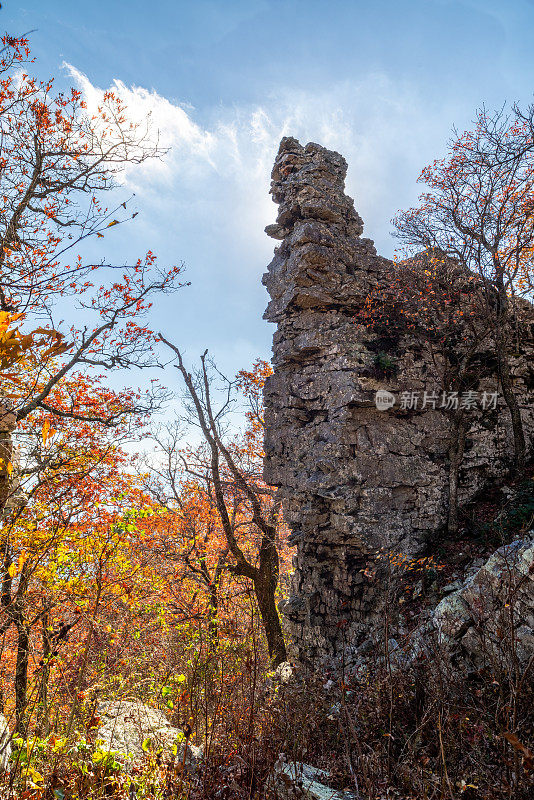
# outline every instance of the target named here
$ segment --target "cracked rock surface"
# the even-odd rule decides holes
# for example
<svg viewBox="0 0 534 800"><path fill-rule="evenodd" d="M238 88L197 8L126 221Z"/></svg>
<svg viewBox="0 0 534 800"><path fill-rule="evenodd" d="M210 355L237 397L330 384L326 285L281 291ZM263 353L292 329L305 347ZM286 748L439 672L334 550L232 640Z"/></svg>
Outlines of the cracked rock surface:
<svg viewBox="0 0 534 800"><path fill-rule="evenodd" d="M517 540L498 549L473 576L469 577L460 587L443 598L433 612L432 621L442 640L448 645L461 646L475 664L481 664L488 661L499 662L513 654L523 669L534 654L534 530L527 537Z"/></svg>
<svg viewBox="0 0 534 800"><path fill-rule="evenodd" d="M313 143L303 146L293 138L283 138L273 169L271 194L279 207L277 221L265 231L279 242L263 280L271 299L264 317L277 325L273 340L273 374L265 384L265 481L279 488L283 501L285 518L291 529L290 543L296 546L291 596L281 608L290 621L299 659L318 660L338 654L342 647L360 647L383 614L383 574L375 561L378 550L416 559L443 535L448 509L448 453L451 435L449 418L431 406L405 413L397 406L385 411L376 409L375 392L439 392L440 384L433 360L406 331L395 344L383 342L377 334L354 319L372 288L387 283L394 264L377 254L372 241L362 237L363 223L344 187L347 164L342 156ZM508 473L513 445L509 415L501 400L493 415L473 414L460 477L460 504L467 503ZM534 423L532 387L533 336L513 360L512 371L526 431L531 440ZM376 367L377 353L389 349L397 367L387 378ZM497 376L487 373L479 389L498 391Z"/></svg>

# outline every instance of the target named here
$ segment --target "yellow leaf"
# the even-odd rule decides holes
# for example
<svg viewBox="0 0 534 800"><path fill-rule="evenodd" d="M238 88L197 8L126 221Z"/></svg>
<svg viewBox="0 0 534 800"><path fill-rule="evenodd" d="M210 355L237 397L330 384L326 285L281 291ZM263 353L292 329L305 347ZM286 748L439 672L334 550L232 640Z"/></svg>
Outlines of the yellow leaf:
<svg viewBox="0 0 534 800"><path fill-rule="evenodd" d="M15 576L17 573L17 568L15 564L11 564L8 569L8 573L11 578L15 577Z"/></svg>
<svg viewBox="0 0 534 800"><path fill-rule="evenodd" d="M46 446L47 443L55 433L55 428L51 427L50 423L47 419L43 426L42 430L42 434L43 444Z"/></svg>

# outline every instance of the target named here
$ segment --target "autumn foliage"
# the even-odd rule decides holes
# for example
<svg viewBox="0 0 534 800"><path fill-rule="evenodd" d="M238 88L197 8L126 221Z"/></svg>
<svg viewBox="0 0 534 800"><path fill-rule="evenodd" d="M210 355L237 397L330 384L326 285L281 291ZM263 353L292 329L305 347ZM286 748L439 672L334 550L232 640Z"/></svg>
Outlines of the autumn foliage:
<svg viewBox="0 0 534 800"><path fill-rule="evenodd" d="M393 684L378 658L376 674L361 682L339 679L331 698L323 692L326 674L284 688L272 683L273 669L288 658L287 635L276 605L288 588L291 566L280 497L263 479L263 386L272 368L262 359L227 380L205 353L191 373L178 346L152 327L150 309L163 294L183 287L181 264L161 268L151 248L125 266L108 263L101 248L119 225L130 224L138 213L119 192L116 179L124 168L161 154L150 126L131 123L121 98L106 91L98 108L90 113L79 91L56 93L53 81L37 81L27 40L4 37L0 58L0 492L0 710L8 721L13 752L8 770L0 774L0 797L53 800L95 797L137 798L174 797L261 798L267 796L274 765L282 750L299 759L334 763L339 787L354 784L354 762L364 770L359 782L373 799L386 787L406 785L405 752L421 754L421 774L444 798L448 779L436 777L443 749L460 736L466 748L493 728L477 705L477 730L467 730L442 684L430 698L424 684L439 686L441 662L430 673ZM461 337L465 348L479 344L487 297L477 290L491 278L487 260L475 278L471 260L460 282L444 279L443 266L455 272L459 249L428 235L425 265L404 260L388 286L368 298L358 322L391 328L392 320L443 349ZM100 702L134 698L163 711L189 742L205 746L203 773L188 781L179 764L167 765L147 746L146 762L129 770L98 744ZM532 253L531 173L524 172L494 200L513 210L509 231L498 250L506 293L529 291ZM120 385L124 373L163 365L177 369L186 400L175 397L153 380L149 390ZM447 193L452 176L466 167L461 155L474 141L463 137L451 164L438 164L424 174L435 192ZM416 223L429 224L433 201L428 195L421 210L405 216L405 236L410 239ZM528 118L512 126L508 142L516 148L530 136ZM461 696L462 714L473 698ZM436 708L442 730L432 727Z"/></svg>

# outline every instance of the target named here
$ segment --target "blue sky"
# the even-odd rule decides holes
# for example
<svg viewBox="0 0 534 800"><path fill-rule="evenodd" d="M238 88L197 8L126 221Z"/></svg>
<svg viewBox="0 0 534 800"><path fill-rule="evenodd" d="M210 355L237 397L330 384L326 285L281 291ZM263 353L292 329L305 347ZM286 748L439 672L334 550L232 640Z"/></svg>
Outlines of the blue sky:
<svg viewBox="0 0 534 800"><path fill-rule="evenodd" d="M273 328L261 319L268 299L260 281L275 244L262 231L277 213L268 195L270 169L281 135L292 135L339 150L349 160L348 190L381 254L391 255L395 246L388 222L398 209L413 204L419 191L415 181L422 167L441 154L453 124L465 129L479 105L499 106L505 101L531 102L534 89L534 0L237 0L127 0L17 0L4 0L0 14L4 29L15 35L36 28L31 40L40 76L57 75L59 83L74 82L90 95L117 84L137 118L148 110L170 152L164 160L127 173L124 193L135 191L139 215L129 228L112 229L94 254L124 263L152 248L165 264L184 260L191 286L157 304L154 321L193 359L208 346L222 369L231 375L258 356L269 357Z"/></svg>

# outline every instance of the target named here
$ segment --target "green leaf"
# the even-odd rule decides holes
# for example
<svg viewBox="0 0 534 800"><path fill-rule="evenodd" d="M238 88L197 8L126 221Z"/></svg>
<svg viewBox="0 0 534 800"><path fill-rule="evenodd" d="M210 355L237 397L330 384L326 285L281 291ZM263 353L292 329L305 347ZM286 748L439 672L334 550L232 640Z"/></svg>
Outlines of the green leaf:
<svg viewBox="0 0 534 800"><path fill-rule="evenodd" d="M151 745L151 738L147 738L143 741L142 745L142 749L145 753L149 752Z"/></svg>

